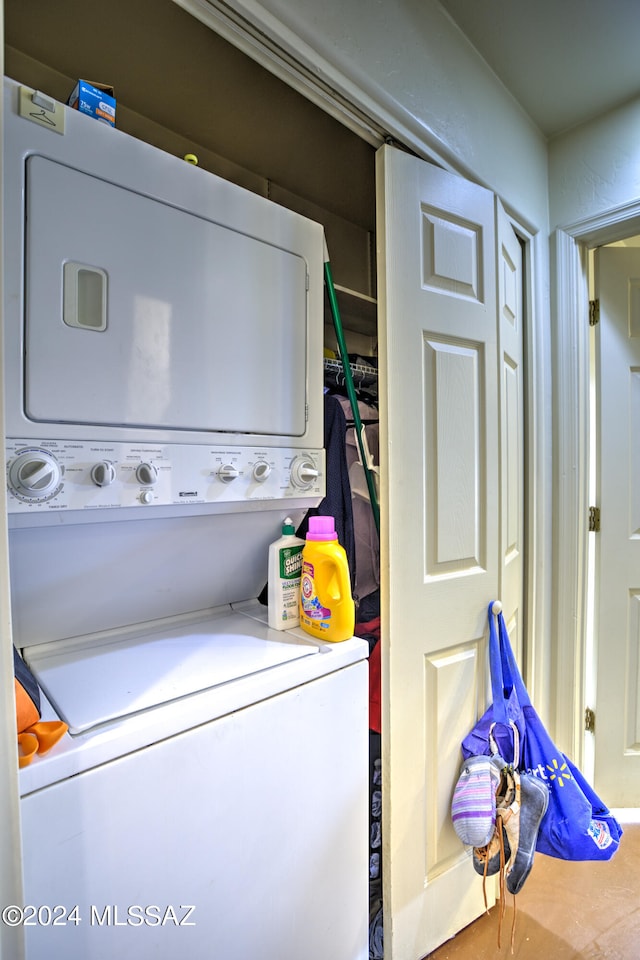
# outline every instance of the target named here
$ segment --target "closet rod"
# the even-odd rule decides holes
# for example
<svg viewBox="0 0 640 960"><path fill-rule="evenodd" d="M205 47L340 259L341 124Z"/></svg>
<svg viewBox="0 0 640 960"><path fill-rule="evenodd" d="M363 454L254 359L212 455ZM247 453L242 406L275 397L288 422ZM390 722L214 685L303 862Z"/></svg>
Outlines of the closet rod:
<svg viewBox="0 0 640 960"><path fill-rule="evenodd" d="M376 529L379 537L380 532L379 509L373 477L368 462L362 436L362 422L360 416L358 403L353 382L335 288L329 258L327 253L324 266L325 285L327 290L337 341L340 358L342 362L347 395L350 402L355 424L355 430L368 489Z"/></svg>

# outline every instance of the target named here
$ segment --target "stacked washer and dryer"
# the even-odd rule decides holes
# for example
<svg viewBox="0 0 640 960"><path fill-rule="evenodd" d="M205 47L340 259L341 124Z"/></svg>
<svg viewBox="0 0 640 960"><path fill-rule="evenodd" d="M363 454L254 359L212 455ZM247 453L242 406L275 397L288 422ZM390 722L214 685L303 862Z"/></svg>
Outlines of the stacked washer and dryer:
<svg viewBox="0 0 640 960"><path fill-rule="evenodd" d="M43 122L42 97L5 79L4 148L4 385L13 638L42 687L44 716L63 718L70 731L50 753L37 758L20 773L25 905L43 909L25 927L27 959L103 960L187 957L226 960L363 960L368 954L368 722L367 645L361 640L321 644L299 631L272 631L258 598L266 580L268 544L277 538L285 515L297 521L324 496L322 361L324 240L321 226L65 107L63 133Z"/></svg>

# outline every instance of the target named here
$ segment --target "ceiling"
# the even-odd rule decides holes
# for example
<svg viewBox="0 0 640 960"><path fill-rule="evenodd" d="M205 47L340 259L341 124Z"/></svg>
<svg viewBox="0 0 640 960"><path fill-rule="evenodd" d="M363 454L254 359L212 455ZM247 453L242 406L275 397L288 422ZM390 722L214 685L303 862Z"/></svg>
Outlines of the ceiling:
<svg viewBox="0 0 640 960"><path fill-rule="evenodd" d="M640 32L640 0L440 0L441 4L500 79L546 136L550 137L598 116L640 95L640 55L638 47Z"/></svg>

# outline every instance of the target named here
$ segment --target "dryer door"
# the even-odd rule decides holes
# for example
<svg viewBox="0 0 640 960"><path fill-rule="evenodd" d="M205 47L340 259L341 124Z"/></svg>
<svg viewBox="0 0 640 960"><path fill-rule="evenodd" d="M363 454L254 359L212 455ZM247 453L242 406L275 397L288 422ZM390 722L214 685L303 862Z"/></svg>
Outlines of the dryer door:
<svg viewBox="0 0 640 960"><path fill-rule="evenodd" d="M220 431L269 436L300 437L305 434L307 401L307 265L303 256L208 219L191 210L175 207L37 155L27 160L25 413L31 421L189 431ZM221 222L234 224L234 187L219 181Z"/></svg>

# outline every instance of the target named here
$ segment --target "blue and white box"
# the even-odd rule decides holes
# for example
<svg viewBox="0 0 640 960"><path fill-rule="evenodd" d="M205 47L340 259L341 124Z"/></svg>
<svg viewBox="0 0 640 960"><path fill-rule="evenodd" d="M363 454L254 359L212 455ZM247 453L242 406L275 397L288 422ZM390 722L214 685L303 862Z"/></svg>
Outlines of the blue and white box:
<svg viewBox="0 0 640 960"><path fill-rule="evenodd" d="M109 85L79 79L67 102L69 106L110 125L115 126L116 102L114 95L114 88Z"/></svg>

